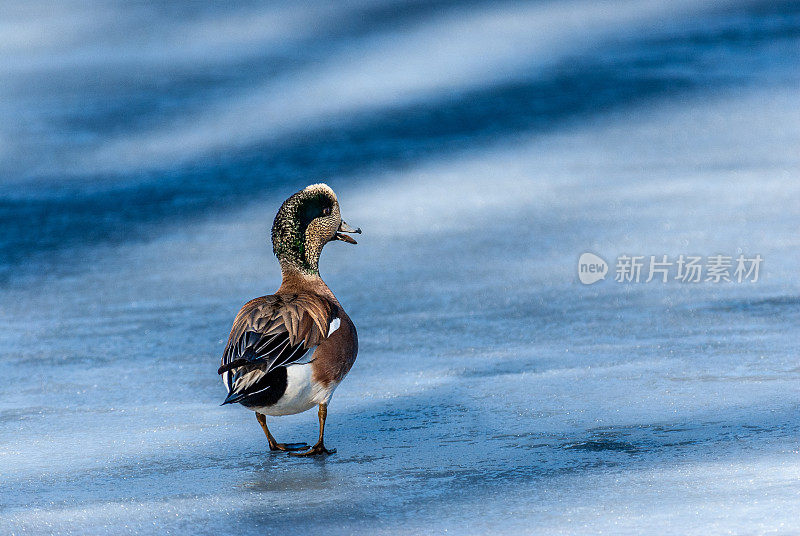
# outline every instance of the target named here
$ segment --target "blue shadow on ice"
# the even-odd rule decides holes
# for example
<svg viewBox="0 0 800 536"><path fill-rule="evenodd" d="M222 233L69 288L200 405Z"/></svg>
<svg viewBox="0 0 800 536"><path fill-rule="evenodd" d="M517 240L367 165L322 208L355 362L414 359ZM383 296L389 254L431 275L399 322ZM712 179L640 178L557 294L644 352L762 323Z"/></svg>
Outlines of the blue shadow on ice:
<svg viewBox="0 0 800 536"><path fill-rule="evenodd" d="M57 186L58 179L40 178L37 191L0 197L0 281L8 280L13 271L35 266L37 261L58 262L58 254L86 245L145 239L192 218L268 196L276 191L324 178L330 180L362 172L400 166L449 153L489 146L521 135L554 129L566 123L646 103L650 99L681 97L689 92L712 93L758 81L770 73L796 69L800 64L800 54L786 54L787 49L798 51L800 4L793 2L765 2L714 14L688 29L655 30L655 35L609 43L589 56L568 59L542 73L520 73L518 80L355 116L342 125L310 129L279 144L257 145L214 159L203 159L175 169L148 171L126 176L114 188L87 191ZM114 117L105 117L95 125L100 134L115 127ZM408 16L419 16L425 13L422 7L410 9ZM376 21L389 15L376 13Z"/></svg>

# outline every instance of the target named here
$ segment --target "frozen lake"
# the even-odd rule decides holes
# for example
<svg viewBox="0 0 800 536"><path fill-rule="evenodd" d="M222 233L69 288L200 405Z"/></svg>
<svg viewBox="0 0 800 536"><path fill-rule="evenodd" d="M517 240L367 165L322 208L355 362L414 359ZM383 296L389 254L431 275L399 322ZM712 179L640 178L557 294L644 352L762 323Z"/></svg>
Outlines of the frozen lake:
<svg viewBox="0 0 800 536"><path fill-rule="evenodd" d="M20 4L0 24L0 354L0 533L5 534L413 534L792 534L800 532L800 363L796 336L800 317L800 4L793 2L410 2L353 0L338 5L238 3L215 9L178 4L150 7ZM288 194L323 179L337 191L345 220L364 229L357 246L328 245L320 269L359 329L360 357L330 403L325 443L339 452L325 459L298 459L271 452L251 411L220 405L225 393L216 372L233 317L245 300L276 290L280 274L267 240L274 213ZM619 255L762 255L758 282L660 283L578 282L577 259L583 252L595 252L613 265ZM316 414L269 419L278 441L311 441L317 437Z"/></svg>

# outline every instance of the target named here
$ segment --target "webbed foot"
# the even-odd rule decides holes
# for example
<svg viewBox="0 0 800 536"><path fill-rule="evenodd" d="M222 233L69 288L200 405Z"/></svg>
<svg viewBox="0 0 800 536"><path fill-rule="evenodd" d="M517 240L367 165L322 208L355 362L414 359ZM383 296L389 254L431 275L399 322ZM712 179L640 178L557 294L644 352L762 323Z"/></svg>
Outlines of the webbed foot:
<svg viewBox="0 0 800 536"><path fill-rule="evenodd" d="M307 457L325 454L328 455L336 453L336 449L327 449L324 444L318 443L305 452L290 452L290 455L300 457Z"/></svg>

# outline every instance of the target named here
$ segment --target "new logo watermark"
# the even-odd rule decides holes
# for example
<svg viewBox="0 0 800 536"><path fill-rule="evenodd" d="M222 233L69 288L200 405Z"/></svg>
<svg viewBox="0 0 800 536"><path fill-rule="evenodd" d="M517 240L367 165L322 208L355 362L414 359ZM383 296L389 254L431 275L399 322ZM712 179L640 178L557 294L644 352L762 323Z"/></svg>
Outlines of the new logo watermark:
<svg viewBox="0 0 800 536"><path fill-rule="evenodd" d="M681 254L676 257L665 255L631 255L623 254L616 257L614 281L620 283L649 283L653 281L664 283L675 281L682 283L698 283L702 282L719 283L727 282L740 283L747 282L754 283L759 280L760 270L764 260L759 253L751 257L741 254L736 257L718 254L705 257ZM578 276L581 284L590 285L605 279L609 271L609 265L604 259L592 253L587 252L580 255L578 262Z"/></svg>
<svg viewBox="0 0 800 536"><path fill-rule="evenodd" d="M608 265L604 259L592 253L586 252L580 256L578 264L578 275L581 282L586 285L590 285L604 279L608 271Z"/></svg>

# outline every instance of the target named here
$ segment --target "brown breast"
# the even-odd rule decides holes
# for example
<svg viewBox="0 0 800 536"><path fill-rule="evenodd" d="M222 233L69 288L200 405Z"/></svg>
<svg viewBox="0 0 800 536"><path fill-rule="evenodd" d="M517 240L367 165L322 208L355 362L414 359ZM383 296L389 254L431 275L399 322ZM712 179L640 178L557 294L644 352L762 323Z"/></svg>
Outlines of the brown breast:
<svg viewBox="0 0 800 536"><path fill-rule="evenodd" d="M330 337L325 340L318 346L313 355L312 371L314 380L321 383L327 387L332 383L339 383L350 370L356 358L358 349L358 342L356 329L348 315L340 307L339 312L340 325L338 329L332 333Z"/></svg>
<svg viewBox="0 0 800 536"><path fill-rule="evenodd" d="M314 380L326 386L341 381L351 368L357 356L358 344L356 328L328 286L318 277L312 278L290 273L284 273L283 283L277 293L313 293L332 301L338 307L339 327L326 339L318 346L313 355L312 369Z"/></svg>

